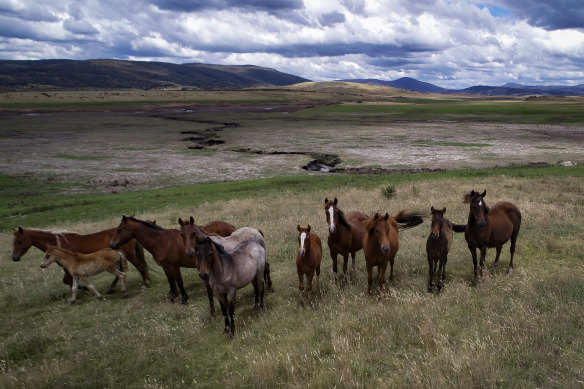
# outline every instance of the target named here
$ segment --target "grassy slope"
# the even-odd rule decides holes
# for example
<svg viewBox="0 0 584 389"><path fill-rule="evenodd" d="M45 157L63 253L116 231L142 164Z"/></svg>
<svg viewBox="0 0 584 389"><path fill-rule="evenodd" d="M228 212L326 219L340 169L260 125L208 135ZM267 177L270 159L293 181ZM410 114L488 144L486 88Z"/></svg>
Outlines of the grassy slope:
<svg viewBox="0 0 584 389"><path fill-rule="evenodd" d="M307 387L355 386L372 387L577 387L582 384L584 308L582 236L584 194L581 184L583 169L547 167L466 171L394 176L337 176L292 178L206 185L111 196L78 196L58 209L30 213L27 226L55 226L55 216L61 214L59 228L87 232L112 226L121 213L136 212L138 217L153 218L162 226L175 228L177 217L193 215L201 222L215 218L262 228L267 237L267 251L277 292L266 297L267 310L259 316L254 309L251 286L238 292L236 339L230 340L221 335L222 318L210 319L202 285L194 270L182 271L192 301L186 306L170 305L164 298L168 287L164 275L151 259L153 288L140 293L138 273L132 268L129 273L129 300L119 300L118 293L99 303L88 293L81 294L81 304L68 308L63 301L71 293L60 283L61 271L56 267L39 270L40 254L35 248L19 263L1 261L0 387L194 387ZM524 216L514 272L508 277L503 270L508 261L508 247L504 247L501 270L496 275L486 275L479 288L468 285L473 269L463 237L456 234L447 269L448 276L444 294L439 297L425 293L426 264L424 244L429 224L401 233L395 280L384 291L368 297L362 252L357 256L357 270L347 281L335 282L331 275L322 203L325 196L337 196L344 211L359 209L370 213L446 206L448 217L459 224L465 220L467 209L460 201L462 192L486 187L488 204L504 199L517 203ZM302 296L298 291L294 261L297 224L312 224L325 245L320 292ZM396 196L389 200L381 196L379 188L388 184L396 186ZM9 251L11 235L3 232L0 241L4 252ZM98 276L97 286L103 291L111 278ZM493 250L487 254L487 265L492 264ZM39 202L53 203L50 197Z"/></svg>

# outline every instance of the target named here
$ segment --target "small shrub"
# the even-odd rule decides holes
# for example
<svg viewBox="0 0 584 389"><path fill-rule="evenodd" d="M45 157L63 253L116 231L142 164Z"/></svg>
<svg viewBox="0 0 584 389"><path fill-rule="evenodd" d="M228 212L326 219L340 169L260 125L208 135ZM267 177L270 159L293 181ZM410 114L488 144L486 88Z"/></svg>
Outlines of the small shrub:
<svg viewBox="0 0 584 389"><path fill-rule="evenodd" d="M381 192L383 196L389 199L394 197L396 194L396 188L392 185L388 185L386 186L381 188Z"/></svg>

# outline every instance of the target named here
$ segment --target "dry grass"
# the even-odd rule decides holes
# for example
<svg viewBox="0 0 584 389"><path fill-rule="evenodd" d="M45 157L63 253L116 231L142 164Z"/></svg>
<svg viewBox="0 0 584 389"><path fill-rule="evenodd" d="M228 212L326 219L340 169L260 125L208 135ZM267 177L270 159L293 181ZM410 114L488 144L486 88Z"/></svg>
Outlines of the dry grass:
<svg viewBox="0 0 584 389"><path fill-rule="evenodd" d="M156 220L160 226L176 228L178 218L193 215L200 224L214 218L229 221L238 226L254 226L264 230L276 293L266 295L267 308L262 314L254 310L251 286L239 291L236 309L237 335L232 341L222 335L222 318L210 319L204 289L194 270L184 269L183 276L192 301L186 307L166 303L167 284L163 274L150 258L154 287L140 293L138 273L131 268L128 280L129 300L120 300L117 294L97 303L89 293L81 294L79 306L67 307L64 302L70 292L60 283L60 268L40 270L40 251L32 249L19 264L6 259L0 263L1 328L0 347L0 387L263 387L389 387L478 388L517 387L574 388L583 386L584 274L582 236L584 221L584 190L577 178L526 179L502 177L481 179L457 179L408 183L396 186L396 196L387 200L379 190L332 188L313 194L285 192L279 197L213 203L189 209L169 209L162 213L136 216ZM357 257L357 270L346 279L334 282L326 241L324 198L337 196L341 209L394 213L403 208L429 211L430 205L447 208L446 216L456 223L464 223L468 210L461 200L464 191L486 189L488 205L503 199L515 202L524 215L519 237L515 271L509 276L503 273L509 258L508 245L503 249L501 271L486 274L478 287L471 286L472 262L462 234L456 234L447 267L447 281L442 296L426 294L427 263L424 249L429 223L400 233L400 250L396 257L395 280L369 297L366 292L366 276L362 252ZM325 243L320 288L306 295L298 292L295 267L296 225L310 223ZM53 228L88 232L116 225L118 220L110 219L95 223L74 223ZM2 252L9 252L11 236L0 234ZM110 280L106 275L95 284L103 291ZM487 252L487 266L493 263L494 251Z"/></svg>

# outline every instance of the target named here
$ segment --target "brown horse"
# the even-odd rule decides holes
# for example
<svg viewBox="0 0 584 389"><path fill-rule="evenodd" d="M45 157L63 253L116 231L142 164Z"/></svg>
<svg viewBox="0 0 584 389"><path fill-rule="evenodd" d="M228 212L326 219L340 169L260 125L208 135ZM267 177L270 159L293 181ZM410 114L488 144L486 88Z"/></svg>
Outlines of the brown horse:
<svg viewBox="0 0 584 389"><path fill-rule="evenodd" d="M252 240L258 243L265 249L265 243L264 236L261 230L249 227L244 227L227 234L228 230L223 230L224 234L218 229L209 228L210 223L204 226L200 227L195 224L191 216L189 223L179 219L179 224L181 228L181 233L187 256L191 258L195 258L195 239L199 228L203 230L216 244L220 244L228 251L234 248L236 245L245 240ZM274 292L270 274L270 267L268 262L266 262L264 280L267 285L267 291Z"/></svg>
<svg viewBox="0 0 584 389"><path fill-rule="evenodd" d="M45 252L49 245L55 246L67 249L75 252L87 254L109 247L109 243L116 232L116 228L100 231L92 234L82 235L74 233L54 233L46 231L29 229L24 229L20 227L13 230L13 245L11 257L13 261L19 261L32 245ZM127 259L127 260L133 264L142 276L143 282L142 289L150 286L150 280L148 274L148 268L145 259L142 245L134 240L130 240L119 247ZM73 282L72 276L64 269L63 283L72 286ZM108 294L112 292L118 281L116 277L107 292Z"/></svg>
<svg viewBox="0 0 584 389"><path fill-rule="evenodd" d="M204 231L209 234L215 234L220 236L225 237L229 236L236 230L234 226L229 223L222 221L212 221L202 226L198 226ZM182 231L182 225L195 225L193 216L191 216L189 221L184 221L179 217L178 222L181 227L181 233Z"/></svg>
<svg viewBox="0 0 584 389"><path fill-rule="evenodd" d="M300 291L304 291L304 284L303 280L305 274L307 279L307 285L306 290L308 291L312 290L312 281L316 272L317 282L319 285L320 265L322 257L322 252L321 241L318 235L311 233L311 226L302 227L298 224L297 229L299 233L298 239L299 245L297 251L296 262L299 281L299 287Z"/></svg>
<svg viewBox="0 0 584 389"><path fill-rule="evenodd" d="M88 277L107 271L115 276L122 281L121 289L123 299L127 296L125 277L127 266L125 255L120 251L113 250L109 248L105 248L93 253L87 254L81 254L65 249L48 245L44 259L40 266L42 268L48 267L51 263L56 262L62 267L67 270L73 279L72 290L72 297L66 301L69 305L75 302L80 279L84 281L89 287L96 294L98 298L103 299L103 297Z"/></svg>
<svg viewBox="0 0 584 389"><path fill-rule="evenodd" d="M220 303L225 322L224 333L229 333L232 338L235 332L234 312L236 297L236 291L251 283L254 288L255 305L263 309L265 261L265 248L254 240L245 240L238 243L232 250L227 250L220 244L215 243L213 239L199 228L195 226L195 253L199 269L199 276L208 282Z"/></svg>
<svg viewBox="0 0 584 389"><path fill-rule="evenodd" d="M440 293L446 277L445 270L449 250L451 246L453 235L453 224L447 219L443 217L446 211L446 207L441 210L436 210L432 205L431 210L432 215L431 230L426 243L427 258L429 267L428 290L429 294L433 292L433 282L435 274L438 278L437 282L437 293Z"/></svg>
<svg viewBox="0 0 584 389"><path fill-rule="evenodd" d="M344 260L343 265L343 272L347 273L348 255L351 253L353 270L355 270L355 260L356 252L363 248L363 239L365 231L361 222L370 218L366 214L356 211L345 214L337 207L338 201L336 196L332 202L325 197L325 211L327 223L329 227L328 244L333 264L333 271L336 275L338 270L337 265L337 255L341 254Z"/></svg>
<svg viewBox="0 0 584 389"><path fill-rule="evenodd" d="M368 293L370 294L373 280L372 271L374 266L378 266L378 272L377 277L380 287L383 288L385 281L385 274L388 262L390 265L390 281L393 281L393 274L394 260L399 248L399 244L398 229L404 229L416 226L423 222L422 217L418 214L402 211L392 217L387 213L383 217L376 213L373 217L363 221L362 224L366 232L363 241L363 245L368 275Z"/></svg>
<svg viewBox="0 0 584 389"><path fill-rule="evenodd" d="M515 205L509 202L499 202L490 207L487 206L484 200L486 194L486 190L481 194L473 190L463 196L463 202L470 204L468 220L466 225L454 225L454 232L460 232L464 231L467 244L472 256L474 268L474 281L477 282L477 258L476 249L480 249L480 262L481 272L484 268L484 264L487 248L492 247L496 247L496 256L492 271L496 270L503 244L509 240L511 241L510 252L510 261L507 273L511 273L513 266L513 259L516 246L516 242L521 224L521 213Z"/></svg>

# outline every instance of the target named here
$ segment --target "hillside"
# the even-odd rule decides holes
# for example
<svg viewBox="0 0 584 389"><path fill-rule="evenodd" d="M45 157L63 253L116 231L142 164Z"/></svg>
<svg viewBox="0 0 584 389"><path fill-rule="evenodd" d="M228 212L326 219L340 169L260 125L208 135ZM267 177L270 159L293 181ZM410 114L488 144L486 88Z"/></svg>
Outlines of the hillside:
<svg viewBox="0 0 584 389"><path fill-rule="evenodd" d="M67 60L49 60L27 61L0 60L0 90L7 91L78 89L146 89L176 88L197 89L237 89L261 86L280 86L309 81L303 78L277 71L273 69L250 65L236 66L200 64L196 63L180 64L111 60L89 60L85 61Z"/></svg>

